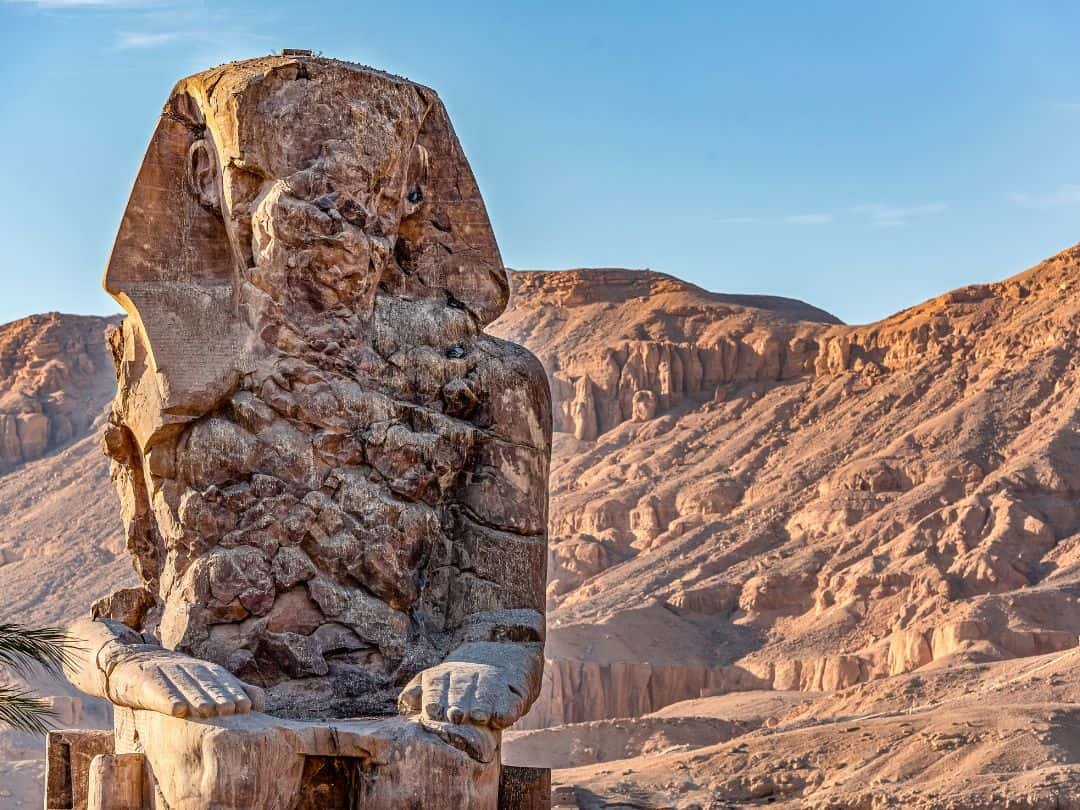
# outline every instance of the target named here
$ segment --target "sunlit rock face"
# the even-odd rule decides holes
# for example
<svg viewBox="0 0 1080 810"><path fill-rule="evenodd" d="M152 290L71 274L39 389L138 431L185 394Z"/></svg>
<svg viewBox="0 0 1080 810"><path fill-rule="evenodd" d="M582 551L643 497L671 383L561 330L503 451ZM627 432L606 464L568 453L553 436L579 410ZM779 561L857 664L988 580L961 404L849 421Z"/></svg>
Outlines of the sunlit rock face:
<svg viewBox="0 0 1080 810"><path fill-rule="evenodd" d="M856 687L931 666L1038 655L1076 647L1080 620L1075 594L1080 570L1080 386L1080 247L1069 248L1009 280L954 290L868 326L847 326L799 301L714 294L660 273L607 269L512 273L513 302L491 331L527 346L545 363L555 396L556 428L551 491L548 664L541 696L519 728L629 717L708 692L761 687L812 692Z"/></svg>
<svg viewBox="0 0 1080 810"><path fill-rule="evenodd" d="M112 384L104 335L116 319L85 316L68 316L53 312L25 318L0 326L0 474L42 457L86 435L95 419L103 412Z"/></svg>
<svg viewBox="0 0 1080 810"><path fill-rule="evenodd" d="M543 369L527 350L482 332L507 304L507 280L481 197L440 99L428 88L374 70L322 58L265 58L223 66L179 82L164 109L122 223L104 283L129 316L111 342L120 381L106 438L130 549L144 589L124 597L123 618L158 635L164 646L216 662L268 691L270 711L296 717L392 712L397 692L413 675L443 660L469 624L489 611L526 610L543 617L551 403Z"/></svg>

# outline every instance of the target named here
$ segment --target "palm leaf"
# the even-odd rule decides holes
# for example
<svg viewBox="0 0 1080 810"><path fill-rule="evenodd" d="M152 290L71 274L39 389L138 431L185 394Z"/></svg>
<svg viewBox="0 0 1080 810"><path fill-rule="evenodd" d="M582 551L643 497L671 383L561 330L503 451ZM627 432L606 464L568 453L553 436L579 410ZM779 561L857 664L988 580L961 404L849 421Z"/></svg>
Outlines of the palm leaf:
<svg viewBox="0 0 1080 810"><path fill-rule="evenodd" d="M52 722L56 717L56 713L47 701L35 697L27 690L3 686L0 686L0 724L34 734L46 734Z"/></svg>
<svg viewBox="0 0 1080 810"><path fill-rule="evenodd" d="M63 666L72 662L72 654L77 644L62 631L54 628L27 628L11 623L0 623L0 668L6 667L18 674L29 676L37 667L59 676ZM48 701L35 697L28 689L0 684L0 724L31 733L43 735L57 716Z"/></svg>
<svg viewBox="0 0 1080 810"><path fill-rule="evenodd" d="M5 666L22 675L30 674L36 666L43 668L54 674L58 674L64 665L71 663L72 651L75 645L73 640L61 630L53 628L29 628L10 623L0 623L0 665Z"/></svg>

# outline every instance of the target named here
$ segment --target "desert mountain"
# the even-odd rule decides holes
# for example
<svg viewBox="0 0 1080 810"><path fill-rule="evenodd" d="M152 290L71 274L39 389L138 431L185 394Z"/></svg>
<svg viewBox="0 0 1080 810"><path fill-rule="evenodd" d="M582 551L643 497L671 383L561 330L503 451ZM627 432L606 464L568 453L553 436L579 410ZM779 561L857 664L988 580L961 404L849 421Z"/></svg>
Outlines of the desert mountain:
<svg viewBox="0 0 1080 810"><path fill-rule="evenodd" d="M109 319L48 313L28 317L0 327L0 473L41 457L87 432L90 425L98 415L101 404L111 396L110 361L102 336Z"/></svg>
<svg viewBox="0 0 1080 810"><path fill-rule="evenodd" d="M509 760L555 766L557 805L572 807L731 807L762 803L793 807L1068 808L1080 789L1077 648L1080 627L1080 438L1077 335L1080 324L1080 248L1073 248L1008 281L960 289L869 326L847 327L790 305L735 310L676 280L614 271L520 274L513 307L495 327L541 354L556 393L558 429L552 479L552 548L547 681L540 703L506 743Z"/></svg>
<svg viewBox="0 0 1080 810"><path fill-rule="evenodd" d="M665 277L590 271L517 275L515 304L495 329L535 349L546 363L559 404L557 454L553 464L548 683L529 723L536 726L639 715L712 689L834 690L916 669L957 653L983 659L1029 656L1076 646L1079 629L1080 455L1077 331L1080 324L1080 248L1073 248L1008 281L959 289L870 326L848 327L802 305L737 306Z"/></svg>
<svg viewBox="0 0 1080 810"><path fill-rule="evenodd" d="M1027 757L1078 761L1080 734L1066 704L1078 702L1079 682L1068 674L1080 630L1080 455L1077 333L1080 326L1080 248L1073 248L1006 282L963 288L868 326L844 326L828 313L789 299L714 294L660 273L612 269L513 273L511 307L491 330L528 346L545 364L555 398L555 448L552 468L548 664L543 695L506 747L532 764L580 767L556 773L569 806L710 807L709 802L790 801L792 806L872 807L903 794L909 806L928 806L951 791L976 803L997 790L997 773L1023 774ZM65 622L132 575L121 544L115 500L95 433L115 383L101 336L105 321L50 315L0 327L1 419L49 425L47 439L13 453L0 479L0 621ZM963 789L924 761L947 756L973 757L969 772L992 774ZM922 745L892 771L849 754L855 748ZM1042 773L1016 785L1032 808L1072 777ZM24 762L3 767L32 785L39 774L23 740ZM40 339L51 330L83 335L82 343ZM1014 726L1038 737L1025 748L1012 738ZM938 706L911 721L893 715Z"/></svg>
<svg viewBox="0 0 1080 810"><path fill-rule="evenodd" d="M32 625L65 624L85 611L86 604L113 590L112 582L122 583L134 580L117 520L112 486L98 436L116 385L105 337L106 330L119 320L48 313L0 326L0 621L17 621ZM0 808L41 806L43 741L22 733L0 729ZM105 722L104 707L82 702L68 685L37 677L37 685L50 699L60 725L91 727Z"/></svg>

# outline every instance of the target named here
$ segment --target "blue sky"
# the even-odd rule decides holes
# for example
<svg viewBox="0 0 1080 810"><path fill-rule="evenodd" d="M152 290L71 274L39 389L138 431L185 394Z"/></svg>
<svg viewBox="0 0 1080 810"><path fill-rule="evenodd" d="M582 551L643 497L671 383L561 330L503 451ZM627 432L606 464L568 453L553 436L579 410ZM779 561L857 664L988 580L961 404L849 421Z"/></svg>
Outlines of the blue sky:
<svg viewBox="0 0 1080 810"><path fill-rule="evenodd" d="M0 198L0 322L38 311L109 312L117 310L98 285L128 191L163 101L177 78L222 62L299 46L382 67L435 87L445 101L481 185L507 265L522 268L592 266L652 267L719 291L768 293L803 298L851 322L869 322L956 286L1009 276L1080 240L1080 4L1068 2L868 2L470 3L425 2L215 3L119 0L0 0L0 140L5 188Z"/></svg>

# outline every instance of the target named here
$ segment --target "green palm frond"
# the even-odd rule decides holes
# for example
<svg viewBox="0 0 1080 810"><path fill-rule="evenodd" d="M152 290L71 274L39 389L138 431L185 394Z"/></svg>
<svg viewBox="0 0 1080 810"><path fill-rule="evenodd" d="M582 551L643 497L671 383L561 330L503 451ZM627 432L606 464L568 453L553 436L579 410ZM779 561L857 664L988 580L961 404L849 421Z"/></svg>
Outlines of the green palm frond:
<svg viewBox="0 0 1080 810"><path fill-rule="evenodd" d="M29 628L10 623L0 623L0 668L7 668L21 675L30 675L37 667L58 675L64 665L71 662L76 643L62 631L54 628ZM14 686L0 684L0 725L36 734L45 734L56 715L49 702L35 696L28 690Z"/></svg>
<svg viewBox="0 0 1080 810"><path fill-rule="evenodd" d="M0 725L6 725L15 729L35 734L44 734L48 732L52 721L56 719L56 713L47 701L33 696L28 690L0 686Z"/></svg>
<svg viewBox="0 0 1080 810"><path fill-rule="evenodd" d="M31 673L36 665L57 674L64 664L70 663L74 641L61 630L53 628L29 628L10 623L0 623L0 664L24 675Z"/></svg>

